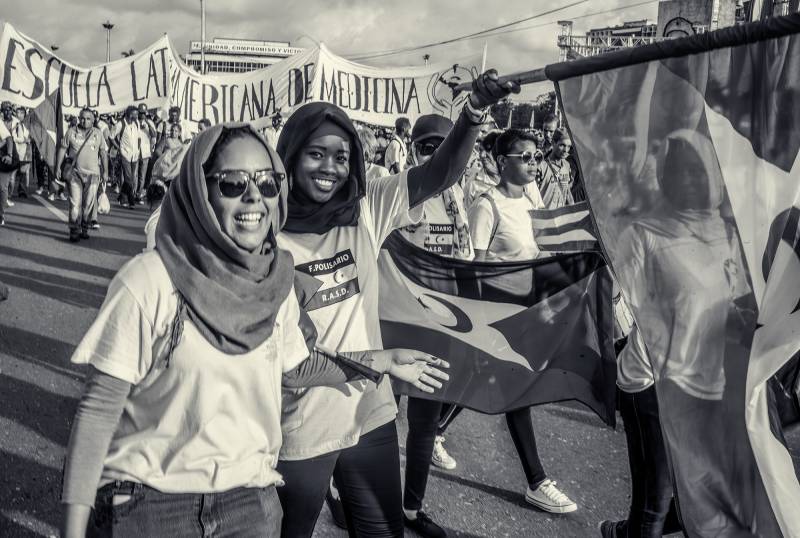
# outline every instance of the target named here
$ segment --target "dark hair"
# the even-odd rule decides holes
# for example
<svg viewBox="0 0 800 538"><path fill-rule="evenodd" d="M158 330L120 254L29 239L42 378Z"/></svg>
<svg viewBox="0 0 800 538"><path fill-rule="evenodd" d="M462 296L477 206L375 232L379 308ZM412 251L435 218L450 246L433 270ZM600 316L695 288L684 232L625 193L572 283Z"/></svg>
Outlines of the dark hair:
<svg viewBox="0 0 800 538"><path fill-rule="evenodd" d="M545 117L545 118L542 124L543 126L549 123L555 122L558 123L558 118L555 114L551 113Z"/></svg>
<svg viewBox="0 0 800 538"><path fill-rule="evenodd" d="M202 165L204 173L206 173L213 168L222 150L234 141L251 137L255 140L261 142L258 135L253 132L250 128L246 127L223 128L222 132L213 147L207 159Z"/></svg>
<svg viewBox="0 0 800 538"><path fill-rule="evenodd" d="M557 128L554 132L552 136L552 141L554 145L558 143L561 139L566 138L571 138L570 134L566 129L562 128Z"/></svg>
<svg viewBox="0 0 800 538"><path fill-rule="evenodd" d="M133 111L137 112L138 114L138 109L136 106L130 105L128 106L127 106L124 114L126 117Z"/></svg>
<svg viewBox="0 0 800 538"><path fill-rule="evenodd" d="M198 125L203 125L206 127L210 127L211 125L211 124L210 120L206 118L202 118L202 119L198 121Z"/></svg>
<svg viewBox="0 0 800 538"><path fill-rule="evenodd" d="M502 133L502 131L497 130L493 130L486 134L481 143L483 150L491 153L497 140Z"/></svg>
<svg viewBox="0 0 800 538"><path fill-rule="evenodd" d="M170 106L168 113L170 113L170 115L173 111L177 111L179 114L181 110L179 106L172 106L171 108Z"/></svg>
<svg viewBox="0 0 800 538"><path fill-rule="evenodd" d="M96 115L94 111L88 107L83 107L79 112L78 116L86 112L92 114L93 118L96 118Z"/></svg>
<svg viewBox="0 0 800 538"><path fill-rule="evenodd" d="M492 150L492 155L496 160L499 155L505 155L511 152L511 149L514 144L519 141L529 141L535 144L537 141L535 137L532 133L518 129L509 129L498 136L496 141Z"/></svg>
<svg viewBox="0 0 800 538"><path fill-rule="evenodd" d="M147 187L145 197L151 207L162 200L165 196L170 182L157 180L154 179Z"/></svg>
<svg viewBox="0 0 800 538"><path fill-rule="evenodd" d="M399 132L401 129L405 128L409 128L411 127L411 123L409 119L405 117L398 117L395 121L395 130Z"/></svg>

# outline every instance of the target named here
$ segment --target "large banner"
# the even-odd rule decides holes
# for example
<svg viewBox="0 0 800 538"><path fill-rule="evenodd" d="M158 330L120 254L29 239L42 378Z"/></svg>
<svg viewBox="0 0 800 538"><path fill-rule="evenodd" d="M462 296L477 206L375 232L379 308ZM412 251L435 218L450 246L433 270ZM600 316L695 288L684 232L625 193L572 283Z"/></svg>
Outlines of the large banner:
<svg viewBox="0 0 800 538"><path fill-rule="evenodd" d="M385 347L411 347L442 357L450 362L450 379L441 390L428 395L406 385L400 391L419 397L446 401L486 413L500 413L540 404L565 400L577 400L591 408L607 425L615 424L616 366L614 357L611 280L603 258L593 253L565 255L534 261L498 263L472 263L437 256L415 246L395 231L385 242L379 259L381 296L392 298L380 302L381 331Z"/></svg>
<svg viewBox="0 0 800 538"><path fill-rule="evenodd" d="M87 68L75 66L55 55L47 48L6 23L0 36L0 98L32 109L60 87L65 113L75 114L85 105L102 113L119 111L130 105L146 104L150 108L164 108L175 105L181 107L182 119L194 123L206 117L212 124L231 121L254 121L256 126L269 125L269 118L277 112L287 116L298 106L311 101L327 101L342 107L353 119L377 125L392 126L397 117L406 115L413 123L419 115L435 113L454 118L467 97L466 92L454 97L452 87L476 77L482 66L483 57L479 55L456 62L418 67L373 67L351 62L332 53L324 45L304 51L266 68L245 73L201 75L183 63L167 36L133 56Z"/></svg>
<svg viewBox="0 0 800 538"><path fill-rule="evenodd" d="M800 15L664 43L615 55L548 68L548 76L555 79L583 173L587 195L608 257L639 327L654 374L663 431L684 526L689 537L800 536L800 488L767 382L800 348L800 47Z"/></svg>

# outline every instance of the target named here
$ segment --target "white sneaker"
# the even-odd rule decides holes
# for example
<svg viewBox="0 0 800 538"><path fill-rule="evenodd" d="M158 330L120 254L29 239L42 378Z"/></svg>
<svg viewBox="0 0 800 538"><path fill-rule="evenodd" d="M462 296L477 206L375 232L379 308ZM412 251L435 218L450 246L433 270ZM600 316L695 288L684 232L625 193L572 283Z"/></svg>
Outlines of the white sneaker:
<svg viewBox="0 0 800 538"><path fill-rule="evenodd" d="M535 491L528 487L524 499L529 503L544 511L551 513L567 513L577 511L577 504L556 487L556 482L549 479L544 480Z"/></svg>
<svg viewBox="0 0 800 538"><path fill-rule="evenodd" d="M63 201L67 201L68 199L68 197L63 192L59 194L58 198Z"/></svg>
<svg viewBox="0 0 800 538"><path fill-rule="evenodd" d="M48 200L51 201L55 201L55 195L54 193L50 193L47 197Z"/></svg>
<svg viewBox="0 0 800 538"><path fill-rule="evenodd" d="M16 204L13 202L10 199L6 201L7 208L8 207L12 207Z"/></svg>
<svg viewBox="0 0 800 538"><path fill-rule="evenodd" d="M44 189L40 187L41 188L37 188L35 192L36 194L41 196L44 191Z"/></svg>
<svg viewBox="0 0 800 538"><path fill-rule="evenodd" d="M448 470L452 470L456 468L457 464L456 460L450 456L444 447L443 444L445 440L444 436L436 436L433 449L432 463L438 467Z"/></svg>

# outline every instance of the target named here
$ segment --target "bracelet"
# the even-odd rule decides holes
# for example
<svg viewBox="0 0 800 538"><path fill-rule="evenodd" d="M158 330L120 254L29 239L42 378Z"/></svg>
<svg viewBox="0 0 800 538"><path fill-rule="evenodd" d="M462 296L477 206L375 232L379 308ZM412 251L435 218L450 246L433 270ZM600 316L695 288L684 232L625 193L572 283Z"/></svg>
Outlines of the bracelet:
<svg viewBox="0 0 800 538"><path fill-rule="evenodd" d="M470 122L474 125L479 125L484 124L486 120L490 109L486 108L481 110L475 108L471 103L470 99L468 98L463 109L466 115Z"/></svg>

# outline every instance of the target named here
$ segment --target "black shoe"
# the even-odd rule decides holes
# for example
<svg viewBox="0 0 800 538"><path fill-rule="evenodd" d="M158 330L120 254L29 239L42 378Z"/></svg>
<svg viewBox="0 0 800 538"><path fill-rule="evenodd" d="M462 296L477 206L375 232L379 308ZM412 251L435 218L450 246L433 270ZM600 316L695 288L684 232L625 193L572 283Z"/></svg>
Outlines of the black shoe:
<svg viewBox="0 0 800 538"><path fill-rule="evenodd" d="M89 237L90 237L87 229L83 229L80 233L80 239L89 239Z"/></svg>
<svg viewBox="0 0 800 538"><path fill-rule="evenodd" d="M606 521L601 522L599 528L602 538L617 538L617 529L620 522L606 520Z"/></svg>
<svg viewBox="0 0 800 538"><path fill-rule="evenodd" d="M347 529L345 514L341 500L334 498L330 488L329 488L326 494L325 500L334 522L336 526L342 529Z"/></svg>
<svg viewBox="0 0 800 538"><path fill-rule="evenodd" d="M417 511L417 518L412 520L403 515L404 521L406 527L413 530L425 538L446 538L447 534L445 530L434 522L430 517L421 510Z"/></svg>
<svg viewBox="0 0 800 538"><path fill-rule="evenodd" d="M100 226L98 222L99 221L93 220L90 223L89 228L93 230L97 230L100 229Z"/></svg>
<svg viewBox="0 0 800 538"><path fill-rule="evenodd" d="M74 243L79 241L80 239L80 233L76 231L70 231L69 236L69 241Z"/></svg>
<svg viewBox="0 0 800 538"><path fill-rule="evenodd" d="M19 198L23 199L27 199L28 197L27 193L25 192L19 192L18 195Z"/></svg>

